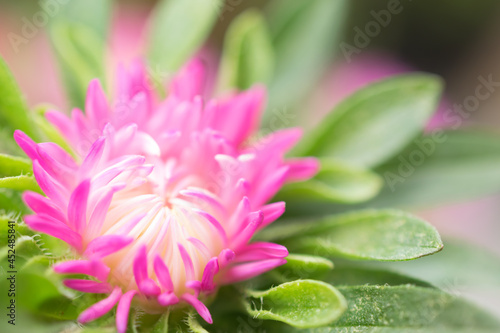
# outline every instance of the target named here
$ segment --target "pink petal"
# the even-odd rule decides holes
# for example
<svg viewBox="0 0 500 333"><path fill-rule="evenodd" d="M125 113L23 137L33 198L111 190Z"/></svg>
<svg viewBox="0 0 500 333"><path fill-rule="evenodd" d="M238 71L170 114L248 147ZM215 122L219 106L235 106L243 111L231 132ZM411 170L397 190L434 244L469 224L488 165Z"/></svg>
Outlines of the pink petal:
<svg viewBox="0 0 500 333"><path fill-rule="evenodd" d="M75 260L71 261L68 261L57 264L53 267L55 272L62 274L83 274L95 277L104 282L106 281L110 271L110 268L100 261L95 260L91 261L85 260Z"/></svg>
<svg viewBox="0 0 500 333"><path fill-rule="evenodd" d="M36 147L36 143L27 135L23 132L19 130L15 130L14 133L14 138L16 142L19 146L26 154L30 159L34 160L39 159L39 156Z"/></svg>
<svg viewBox="0 0 500 333"><path fill-rule="evenodd" d="M278 244L263 242L256 242L247 245L236 255L235 262L256 261L260 260L269 259L284 258L288 256L288 250L283 246Z"/></svg>
<svg viewBox="0 0 500 333"><path fill-rule="evenodd" d="M106 298L96 303L81 313L78 318L78 322L84 324L100 317L109 312L119 300L122 294L121 289L116 286L112 293Z"/></svg>
<svg viewBox="0 0 500 333"><path fill-rule="evenodd" d="M264 228L279 218L285 211L286 206L285 202L277 202L275 203L269 204L262 207L262 211L264 215L264 219L259 229L263 229Z"/></svg>
<svg viewBox="0 0 500 333"><path fill-rule="evenodd" d="M59 209L51 200L37 193L29 191L23 192L23 198L24 202L28 205L28 207L36 213L40 215L46 215L51 216L60 221L65 221L66 219L65 215Z"/></svg>
<svg viewBox="0 0 500 333"><path fill-rule="evenodd" d="M133 298L137 293L135 290L131 290L122 295L120 299L117 307L116 316L116 325L118 333L126 333L127 328L131 302Z"/></svg>
<svg viewBox="0 0 500 333"><path fill-rule="evenodd" d="M85 112L98 130L101 130L108 121L109 115L109 108L108 103L100 82L98 79L93 79L89 84L86 97L85 108Z"/></svg>
<svg viewBox="0 0 500 333"><path fill-rule="evenodd" d="M89 257L94 258L100 258L105 257L122 249L132 243L133 238L127 236L119 235L105 235L94 239L88 244L84 254Z"/></svg>
<svg viewBox="0 0 500 333"><path fill-rule="evenodd" d="M99 163L102 157L104 151L106 139L105 137L100 137L93 143L87 155L81 165L80 172L85 176L89 176L93 174Z"/></svg>
<svg viewBox="0 0 500 333"><path fill-rule="evenodd" d="M54 126L55 126L60 133L68 140L72 142L76 142L77 130L75 124L64 114L60 112L48 110L45 114L46 119Z"/></svg>
<svg viewBox="0 0 500 333"><path fill-rule="evenodd" d="M140 246L136 253L136 255L133 264L133 271L135 280L137 285L140 286L141 282L144 280L149 278L148 274L147 259L147 250L146 245L141 245L143 246Z"/></svg>
<svg viewBox="0 0 500 333"><path fill-rule="evenodd" d="M24 220L28 226L34 230L51 235L52 236L60 239L72 246L80 252L82 245L82 241L81 236L72 230L64 223L49 216L29 215L31 216L25 216Z"/></svg>
<svg viewBox="0 0 500 333"><path fill-rule="evenodd" d="M87 228L86 233L87 235L92 237L101 231L102 226L104 222L110 206L113 196L115 192L115 189L108 189L96 203L94 209L91 214Z"/></svg>
<svg viewBox="0 0 500 333"><path fill-rule="evenodd" d="M90 280L76 279L67 279L63 281L65 286L72 289L83 292L88 293L98 293L96 294L104 293L108 293L112 290L111 286L107 283L98 282Z"/></svg>
<svg viewBox="0 0 500 333"><path fill-rule="evenodd" d="M76 188L73 192L70 198L68 209L68 221L70 226L77 232L81 234L85 229L87 224L86 219L86 215L87 205L90 188L90 180L88 179L81 182Z"/></svg>
<svg viewBox="0 0 500 333"><path fill-rule="evenodd" d="M225 267L234 260L235 256L235 252L230 249L223 249L218 256L218 261L220 269L221 268Z"/></svg>
<svg viewBox="0 0 500 333"><path fill-rule="evenodd" d="M38 184L45 194L60 208L67 207L67 205L69 194L68 190L64 188L61 184L51 177L40 165L39 161L34 159L33 165L33 169L35 178Z"/></svg>
<svg viewBox="0 0 500 333"><path fill-rule="evenodd" d="M194 266L189 254L182 244L178 243L178 247L183 261L186 274L188 280L193 280L194 278Z"/></svg>
<svg viewBox="0 0 500 333"><path fill-rule="evenodd" d="M160 294L161 292L160 288L158 286L155 281L149 278L147 278L142 280L138 286L140 291L145 295L150 296L156 296Z"/></svg>
<svg viewBox="0 0 500 333"><path fill-rule="evenodd" d="M214 284L213 280L216 274L218 273L219 269L218 261L217 257L215 257L210 260L207 264L204 270L201 283L201 288L202 290L211 291L215 288L215 284Z"/></svg>
<svg viewBox="0 0 500 333"><path fill-rule="evenodd" d="M177 304L179 301L178 297L173 293L171 292L167 292L160 295L157 297L159 304L163 306L168 306Z"/></svg>
<svg viewBox="0 0 500 333"><path fill-rule="evenodd" d="M184 294L181 298L195 308L195 309L198 313L207 323L212 324L213 322L209 311L207 307L200 301L192 295L188 294Z"/></svg>
<svg viewBox="0 0 500 333"><path fill-rule="evenodd" d="M302 158L300 159L294 159L288 160L286 164L289 166L289 170L286 181L303 181L312 178L318 171L320 167L319 161L315 158Z"/></svg>
<svg viewBox="0 0 500 333"><path fill-rule="evenodd" d="M154 260L154 269L159 282L164 289L170 292L174 290L174 288L172 280L168 268L160 257L157 255Z"/></svg>
<svg viewBox="0 0 500 333"><path fill-rule="evenodd" d="M252 262L244 264L237 265L230 268L228 270L225 274L222 283L235 283L241 281L246 280L261 274L286 263L286 259L268 259L266 260Z"/></svg>
<svg viewBox="0 0 500 333"><path fill-rule="evenodd" d="M262 211L257 211L259 212L254 212L250 214L248 218L249 222L244 228L244 229L237 233L238 234L232 239L231 243L234 247L238 247L247 243L251 239L258 228L262 223L264 217Z"/></svg>
<svg viewBox="0 0 500 333"><path fill-rule="evenodd" d="M182 100L189 100L193 98L198 95L202 95L206 82L206 72L205 67L201 60L194 58L183 68L177 76L173 79L170 87L171 93Z"/></svg>
<svg viewBox="0 0 500 333"><path fill-rule="evenodd" d="M206 212L198 209L193 208L192 211L203 217L205 220L209 222L211 226L213 226L225 243L227 243L227 236L225 231L221 224L213 216Z"/></svg>

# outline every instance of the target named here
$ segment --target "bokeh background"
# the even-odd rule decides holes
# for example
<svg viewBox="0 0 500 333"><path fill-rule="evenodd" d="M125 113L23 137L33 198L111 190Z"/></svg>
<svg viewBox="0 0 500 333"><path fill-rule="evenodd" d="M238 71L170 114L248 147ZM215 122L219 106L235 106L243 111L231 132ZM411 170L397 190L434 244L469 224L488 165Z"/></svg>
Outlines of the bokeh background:
<svg viewBox="0 0 500 333"><path fill-rule="evenodd" d="M496 0L403 0L399 1L400 12L391 16L386 26L379 25L379 31L361 41L362 47L356 46L356 41L360 42L359 30L365 31L367 24L375 20L374 12L378 14L387 9L391 2L387 0L352 0L334 24L324 26L332 36L324 41L325 59L319 59L322 69L316 73L292 107L298 111L296 121L310 128L319 122L322 116L344 97L370 82L395 74L411 71L425 71L440 75L445 81L446 87L440 109L430 123L429 128L446 127L441 114L475 93L479 77L492 77L493 81L500 82L500 2ZM44 27L34 30L26 43L13 47L8 33L20 34L23 28L41 8L39 1L18 1L0 0L0 53L8 63L32 107L45 101L62 110L70 110L51 45ZM419 208L408 208L437 227L444 238L467 243L475 247L487 250L500 258L500 188L479 198L456 201L444 204L431 203ZM144 41L142 37L147 29L147 18L156 1L116 1L108 42L109 46L106 63L110 71L116 64L129 62L140 54ZM256 0L252 1L228 0L203 51L207 60L215 70L223 45L224 35L233 18L251 6L269 14L269 25L273 28L272 13L273 1ZM463 120L462 127L486 129L493 132L500 132L500 91L494 91L489 98L481 102L478 108ZM463 294L500 314L500 288L484 290L479 286L450 280L444 282L450 291ZM300 55L307 47L298 45L293 50ZM347 45L357 49L351 52L345 53ZM474 269L470 268L471 281L474 277Z"/></svg>

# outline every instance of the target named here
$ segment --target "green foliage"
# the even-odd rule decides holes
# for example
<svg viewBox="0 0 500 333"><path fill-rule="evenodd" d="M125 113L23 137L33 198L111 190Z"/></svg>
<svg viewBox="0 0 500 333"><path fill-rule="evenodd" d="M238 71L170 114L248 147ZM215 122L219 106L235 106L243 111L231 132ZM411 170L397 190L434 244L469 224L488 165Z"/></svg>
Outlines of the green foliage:
<svg viewBox="0 0 500 333"><path fill-rule="evenodd" d="M377 172L385 179L385 186L380 196L367 204L372 207L398 207L411 208L433 206L444 203L470 199L494 193L500 188L500 169L496 166L500 165L500 137L489 133L457 131L449 131L447 132L430 134L416 140L406 149L391 160L377 168Z"/></svg>
<svg viewBox="0 0 500 333"><path fill-rule="evenodd" d="M405 147L421 130L436 108L441 92L441 81L437 77L426 74L406 74L378 82L360 90L344 100L324 119L318 128L311 132L303 141L297 152L306 155L314 155L322 157L330 157L367 168L375 166L383 162Z"/></svg>
<svg viewBox="0 0 500 333"><path fill-rule="evenodd" d="M38 134L30 119L31 116L23 96L12 74L4 60L0 56L0 87L2 87L2 96L0 99L0 125L7 133L9 140L13 140L12 137L13 132L17 129L21 130L36 140Z"/></svg>
<svg viewBox="0 0 500 333"><path fill-rule="evenodd" d="M221 68L219 76L220 83L219 84L221 91L229 88L237 88L241 90L247 89L256 83L268 83L272 76L272 72L274 65L274 53L266 23L260 13L255 10L247 10L233 21L228 31L225 36L224 49L221 62Z"/></svg>
<svg viewBox="0 0 500 333"><path fill-rule="evenodd" d="M152 15L151 30L149 45L149 59L152 70L156 75L171 74L185 63L198 49L202 45L224 4L222 0L161 0L157 5Z"/></svg>
<svg viewBox="0 0 500 333"><path fill-rule="evenodd" d="M103 36L98 35L94 30L83 24L69 21L62 18L54 21L51 27L50 32L52 43L59 61L61 76L62 74L71 104L84 110L87 87L90 81L95 78L100 78L103 83L105 74L104 65L104 54L105 52Z"/></svg>
<svg viewBox="0 0 500 333"><path fill-rule="evenodd" d="M382 186L382 180L376 173L343 163L331 160L321 160L321 169L315 177L307 181L288 184L283 187L275 199L285 201L294 211L306 208L313 203L356 203L365 201L374 197L378 193Z"/></svg>
<svg viewBox="0 0 500 333"><path fill-rule="evenodd" d="M246 307L249 314L264 320L274 320L286 323L294 327L303 328L319 327L333 322L339 318L346 309L346 305L344 297L332 286L321 281L307 280L299 280L297 281L285 283L265 291L246 291L248 297Z"/></svg>
<svg viewBox="0 0 500 333"><path fill-rule="evenodd" d="M435 289L410 286L355 286L351 287L338 287L348 301L348 310L336 324L339 328L332 332L342 332L342 327L354 327L358 328L369 327L389 327L395 332L405 332L405 328L412 333L411 329L421 329L427 332L439 332L456 329L479 329L489 330L500 329L499 323L481 310L457 297Z"/></svg>
<svg viewBox="0 0 500 333"><path fill-rule="evenodd" d="M267 240L279 240L291 250L300 253L311 253L316 255L335 256L361 260L394 261L414 259L437 252L442 249L443 245L438 233L435 228L426 222L404 212L393 210L368 210L324 218L319 220L303 221L292 223L281 223L264 231L260 237Z"/></svg>
<svg viewBox="0 0 500 333"><path fill-rule="evenodd" d="M25 158L0 153L0 177L7 177L16 176L22 174L26 174L32 172L32 166L31 161Z"/></svg>
<svg viewBox="0 0 500 333"><path fill-rule="evenodd" d="M279 0L270 2L268 9L268 20L277 60L273 79L269 87L270 108L286 106L295 107L311 90L323 72L331 56L333 47L338 43L347 9L347 1L341 0L332 1L328 0L305 1L299 0Z"/></svg>
<svg viewBox="0 0 500 333"><path fill-rule="evenodd" d="M323 279L326 274L333 269L334 265L330 260L322 257L297 254L289 254L286 259L287 263L270 272L279 283L287 282L299 279Z"/></svg>
<svg viewBox="0 0 500 333"><path fill-rule="evenodd" d="M29 190L41 193L43 193L39 187L33 175L20 175L18 176L0 178L0 188L13 189L11 190L24 191Z"/></svg>

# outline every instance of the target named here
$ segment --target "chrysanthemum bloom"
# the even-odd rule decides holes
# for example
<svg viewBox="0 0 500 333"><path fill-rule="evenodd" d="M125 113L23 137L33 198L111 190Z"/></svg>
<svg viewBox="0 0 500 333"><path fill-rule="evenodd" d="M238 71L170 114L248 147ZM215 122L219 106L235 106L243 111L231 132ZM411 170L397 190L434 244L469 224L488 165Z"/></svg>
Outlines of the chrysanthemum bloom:
<svg viewBox="0 0 500 333"><path fill-rule="evenodd" d="M81 313L78 319L83 324L108 313L117 303L116 325L119 332L126 331L131 302L151 313L165 312L169 306L191 304L207 322L212 323L211 315L202 301L220 285L248 279L283 264L288 253L285 247L276 244L250 241L255 233L275 220L284 212L285 204L281 202L266 204L286 181L307 179L316 172L318 165L315 159L284 160L284 154L299 138L301 133L299 129L282 130L259 140L251 137L257 130L266 92L259 87L222 99L204 102L200 96L203 89L204 69L200 61L192 61L170 84L167 98L161 102L156 101L148 83L144 67L136 62L129 71L119 70L115 105L109 104L97 80L90 83L84 113L77 109L73 110L71 119L60 113L52 111L47 113L47 119L61 132L75 152L75 158L53 143L35 143L22 132L15 132L15 140L32 160L35 178L47 197L27 191L24 196L25 203L37 214L25 217L25 222L33 229L61 239L73 248L78 259L59 263L54 268L57 273L89 275L89 279L65 279L65 285L81 292L110 294L105 298Z"/></svg>

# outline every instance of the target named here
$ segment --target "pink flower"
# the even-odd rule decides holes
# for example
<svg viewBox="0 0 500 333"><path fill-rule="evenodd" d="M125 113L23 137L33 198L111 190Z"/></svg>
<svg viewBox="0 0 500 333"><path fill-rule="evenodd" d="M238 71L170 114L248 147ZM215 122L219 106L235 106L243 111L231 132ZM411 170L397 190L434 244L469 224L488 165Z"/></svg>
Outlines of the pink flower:
<svg viewBox="0 0 500 333"><path fill-rule="evenodd" d="M281 216L285 208L285 202L266 204L286 181L304 180L314 175L319 165L313 158L285 160L283 155L302 136L299 129L282 130L259 140L251 140L257 130L265 98L265 89L258 87L227 97L205 103L199 95L204 90L205 71L201 62L194 60L171 82L167 98L159 103L154 96L144 68L140 63L135 63L129 71L119 70L115 103L110 106L98 80L90 82L84 113L76 108L70 118L61 113L53 111L47 113L47 119L58 128L74 150L75 158L54 143L35 143L21 131L14 134L18 144L33 161L34 176L47 197L31 192L24 193L24 201L37 215L25 216L25 222L33 229L61 239L73 247L77 259L59 263L54 268L56 272L66 274L87 274L90 279L66 279L65 285L81 292L109 294L106 298L81 313L78 319L83 324L106 314L117 304L116 324L119 332L126 332L129 310L132 301L148 312L159 313L176 304L191 304L207 322L212 323L211 315L202 301L220 285L248 279L283 264L288 253L286 248L276 244L250 241L254 234Z"/></svg>

